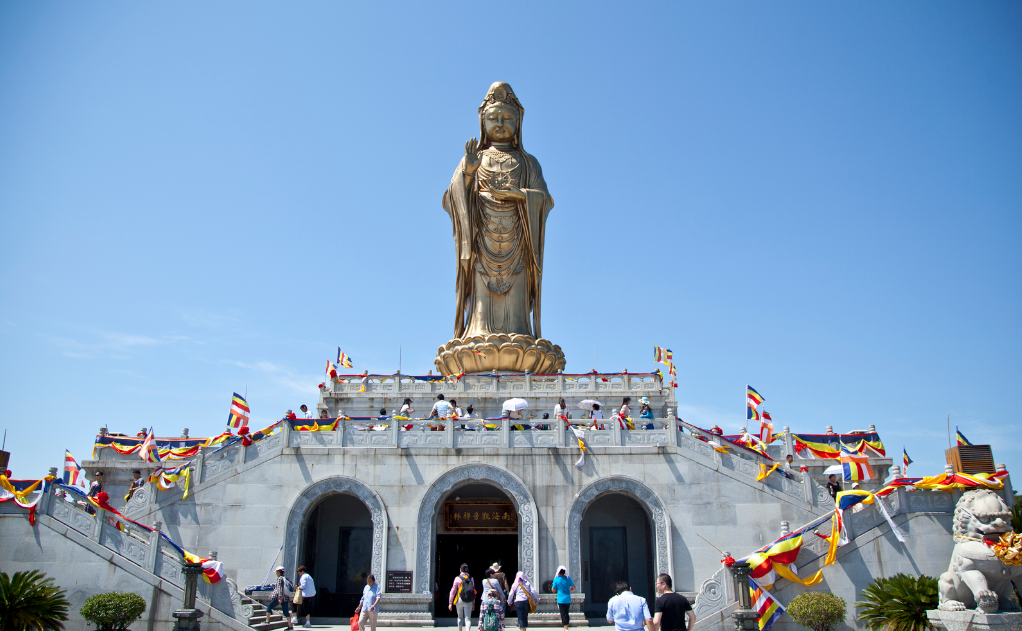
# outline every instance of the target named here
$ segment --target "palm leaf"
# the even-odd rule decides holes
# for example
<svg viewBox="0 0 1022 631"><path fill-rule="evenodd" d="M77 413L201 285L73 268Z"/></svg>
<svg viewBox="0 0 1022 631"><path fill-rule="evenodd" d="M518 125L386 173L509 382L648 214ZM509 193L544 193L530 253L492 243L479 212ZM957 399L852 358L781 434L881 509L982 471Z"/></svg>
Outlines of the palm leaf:
<svg viewBox="0 0 1022 631"><path fill-rule="evenodd" d="M924 631L933 628L926 616L926 610L938 608L939 600L936 578L926 576L915 577L901 573L889 578L877 578L860 593L861 601L856 602L855 606L860 612L857 618L872 631Z"/></svg>
<svg viewBox="0 0 1022 631"><path fill-rule="evenodd" d="M5 573L0 573L0 629L6 630L62 631L64 621L68 620L68 611L70 604L65 597L66 593L53 583L53 579L36 570L25 572L17 572L10 576Z"/></svg>

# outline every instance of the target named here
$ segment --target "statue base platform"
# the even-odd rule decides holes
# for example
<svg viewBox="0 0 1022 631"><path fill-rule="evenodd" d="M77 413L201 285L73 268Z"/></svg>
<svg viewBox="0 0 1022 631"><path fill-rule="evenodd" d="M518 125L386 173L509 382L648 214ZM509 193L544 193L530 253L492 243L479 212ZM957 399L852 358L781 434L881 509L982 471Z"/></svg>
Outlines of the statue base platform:
<svg viewBox="0 0 1022 631"><path fill-rule="evenodd" d="M1022 612L1001 612L988 614L973 610L955 611L927 610L927 616L930 622L938 629L949 631L1017 631L1022 630Z"/></svg>
<svg viewBox="0 0 1022 631"><path fill-rule="evenodd" d="M560 347L543 338L537 339L530 336L518 334L492 334L485 336L474 336L452 340L438 349L435 365L440 372L446 375L465 373L504 372L543 374L553 374L563 369L566 363L564 355Z"/></svg>

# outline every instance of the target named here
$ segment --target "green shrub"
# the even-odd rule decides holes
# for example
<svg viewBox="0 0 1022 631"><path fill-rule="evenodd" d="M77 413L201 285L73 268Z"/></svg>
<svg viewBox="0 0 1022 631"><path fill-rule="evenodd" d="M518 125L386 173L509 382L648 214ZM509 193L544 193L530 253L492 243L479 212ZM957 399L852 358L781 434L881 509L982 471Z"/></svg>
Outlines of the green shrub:
<svg viewBox="0 0 1022 631"><path fill-rule="evenodd" d="M0 629L6 630L33 629L41 631L59 631L63 629L62 622L67 620L70 604L65 598L66 592L55 585L52 578L46 578L45 574L36 570L25 572L16 572L10 577L5 573L0 573Z"/></svg>
<svg viewBox="0 0 1022 631"><path fill-rule="evenodd" d="M846 602L842 598L826 592L808 592L796 596L787 607L787 612L795 622L814 631L829 631L834 626L845 621L846 613Z"/></svg>
<svg viewBox="0 0 1022 631"><path fill-rule="evenodd" d="M146 601L137 594L129 592L112 592L93 596L87 599L80 611L80 615L85 619L95 624L98 631L116 631L126 629L133 622L139 619L146 608Z"/></svg>
<svg viewBox="0 0 1022 631"><path fill-rule="evenodd" d="M926 616L927 609L937 609L939 604L938 583L936 578L925 576L916 577L900 573L888 578L876 578L860 595L863 600L856 602L855 606L860 612L857 618L873 631L922 631L933 628Z"/></svg>

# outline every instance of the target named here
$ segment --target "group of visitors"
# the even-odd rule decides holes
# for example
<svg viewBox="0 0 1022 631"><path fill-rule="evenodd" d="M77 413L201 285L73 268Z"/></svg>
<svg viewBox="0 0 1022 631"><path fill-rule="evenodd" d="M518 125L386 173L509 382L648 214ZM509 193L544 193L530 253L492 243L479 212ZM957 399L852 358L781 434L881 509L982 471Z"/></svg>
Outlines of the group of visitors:
<svg viewBox="0 0 1022 631"><path fill-rule="evenodd" d="M311 621L312 605L316 592L314 580L307 572L305 565L297 567L298 583L297 587L284 577L285 568L281 566L275 569L276 576L274 589L266 609L265 623L269 624L272 611L279 607L287 623L287 628L292 629L302 616L306 617L302 628L311 628ZM294 618L291 617L289 604L293 604L295 609Z"/></svg>
<svg viewBox="0 0 1022 631"><path fill-rule="evenodd" d="M665 573L656 577L656 598L652 617L645 598L632 594L628 581L618 581L615 586L615 596L608 601L607 621L615 626L616 631L685 631L695 624L695 614L687 598L674 592L671 576ZM479 591L481 599L478 614L478 631L504 631L505 615L513 610L517 618L519 627L524 631L528 628L528 615L535 612L541 597L522 572L518 572L510 588L499 564L495 563L486 569ZM467 564L462 564L458 576L454 579L449 597L449 611L457 611L457 624L459 631L468 631L475 606L476 586ZM559 566L550 588L555 594L562 625L565 631L569 630L571 594L576 588L565 567Z"/></svg>

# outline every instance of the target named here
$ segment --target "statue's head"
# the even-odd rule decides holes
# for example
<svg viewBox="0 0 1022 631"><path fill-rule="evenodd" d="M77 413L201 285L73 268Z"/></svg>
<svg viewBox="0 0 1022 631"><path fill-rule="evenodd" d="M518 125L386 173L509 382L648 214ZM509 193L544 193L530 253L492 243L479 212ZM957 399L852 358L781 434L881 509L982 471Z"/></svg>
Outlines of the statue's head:
<svg viewBox="0 0 1022 631"><path fill-rule="evenodd" d="M955 508L953 534L994 541L998 540L1001 535L1012 530L1010 523L1011 514L1000 495L988 489L967 491L958 502Z"/></svg>
<svg viewBox="0 0 1022 631"><path fill-rule="evenodd" d="M521 121L524 113L524 109L518 100L510 86L504 82L495 82L490 87L479 109L481 136L480 148L486 148L495 143L501 144L508 143L517 148L521 149Z"/></svg>

